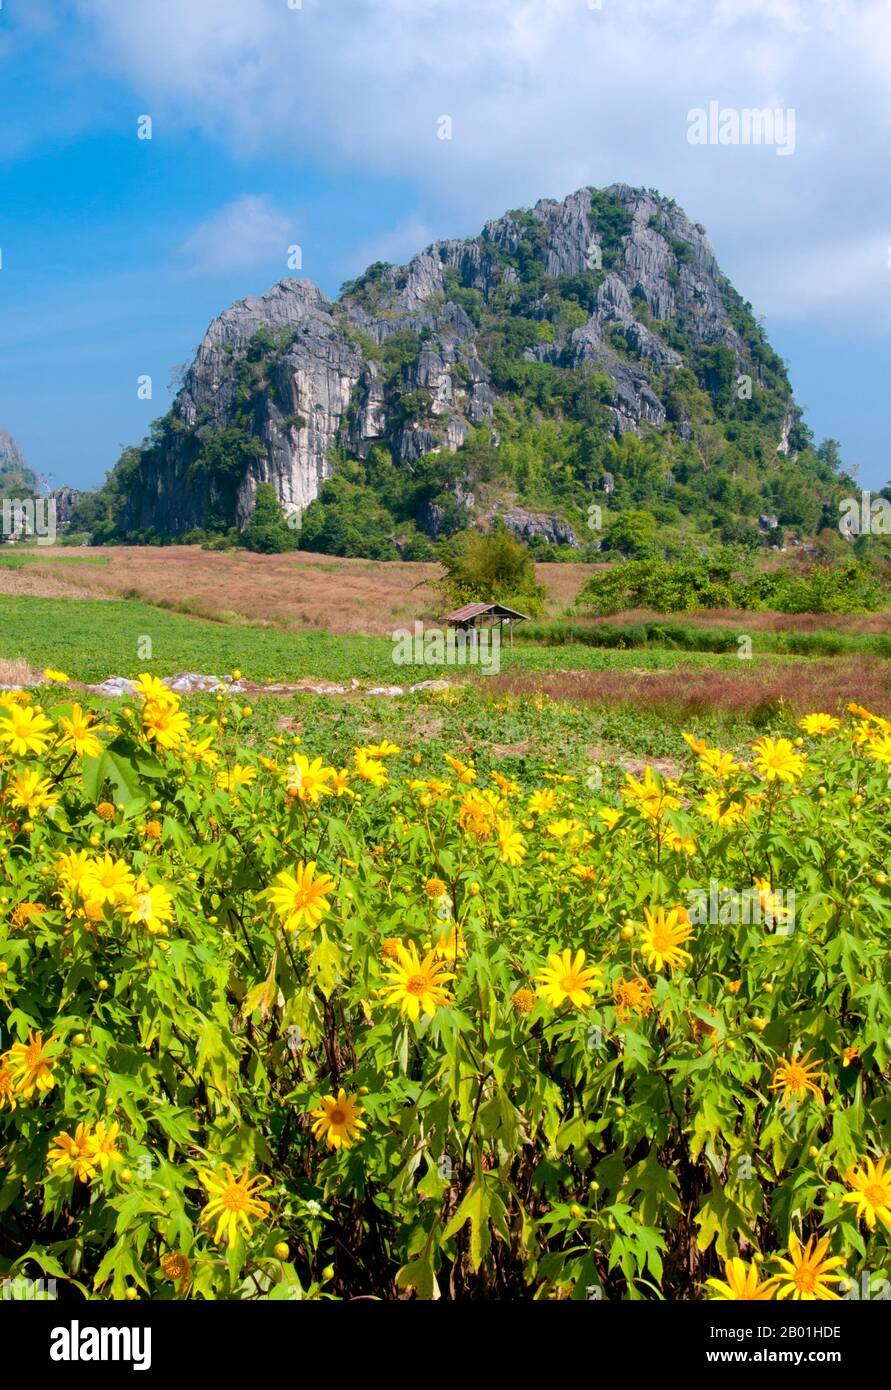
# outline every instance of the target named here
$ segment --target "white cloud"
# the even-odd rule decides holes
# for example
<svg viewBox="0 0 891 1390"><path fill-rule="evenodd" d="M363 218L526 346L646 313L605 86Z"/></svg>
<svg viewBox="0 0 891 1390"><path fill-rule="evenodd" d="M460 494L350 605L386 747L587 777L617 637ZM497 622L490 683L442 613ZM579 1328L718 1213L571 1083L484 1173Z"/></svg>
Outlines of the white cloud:
<svg viewBox="0 0 891 1390"><path fill-rule="evenodd" d="M582 0L303 0L302 10L290 10L284 0L156 0L150 5L122 5L119 0L79 0L80 13L94 24L104 62L129 78L155 116L159 139L167 122L208 132L237 151L411 178L420 191L418 217L444 234L476 230L484 218L542 195L561 196L584 183L630 182L660 187L706 224L727 273L744 272L746 295L767 312L823 313L827 296L814 276L785 276L784 268L815 257L827 243L845 249L891 237L891 186L884 176L891 133L886 74L891 64L891 11L883 0L604 0L597 10ZM798 117L795 156L779 159L771 148L691 147L686 140L688 111L712 100L736 107L793 106ZM852 275L846 313L871 315L875 310L870 278ZM436 121L446 113L454 120L454 139L437 140Z"/></svg>
<svg viewBox="0 0 891 1390"><path fill-rule="evenodd" d="M439 238L439 233L435 231L419 216L415 215L406 219L391 231L360 246L345 261L344 270L347 275L356 275L378 260L400 265Z"/></svg>
<svg viewBox="0 0 891 1390"><path fill-rule="evenodd" d="M179 250L188 269L194 274L213 275L253 266L278 259L282 276L287 273L288 246L293 244L293 224L285 213L273 205L266 196L243 195L219 210L196 227Z"/></svg>

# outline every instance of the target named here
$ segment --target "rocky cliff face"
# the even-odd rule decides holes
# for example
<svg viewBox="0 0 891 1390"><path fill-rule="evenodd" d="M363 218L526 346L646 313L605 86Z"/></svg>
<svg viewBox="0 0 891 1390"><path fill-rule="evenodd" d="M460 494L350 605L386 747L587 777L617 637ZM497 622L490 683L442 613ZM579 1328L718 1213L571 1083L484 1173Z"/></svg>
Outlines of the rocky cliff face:
<svg viewBox="0 0 891 1390"><path fill-rule="evenodd" d="M36 476L28 467L18 443L7 430L0 426L0 495L14 496L27 495L37 491L38 484Z"/></svg>
<svg viewBox="0 0 891 1390"><path fill-rule="evenodd" d="M723 348L731 370L758 380L765 375L758 328L721 273L706 235L675 204L652 193L618 184L606 190L583 189L561 202L549 200L490 222L476 239L436 242L404 267L376 264L332 301L308 281L283 280L262 297L240 300L211 323L167 420L150 444L125 460L119 525L124 532L180 533L217 519L243 526L250 516L257 483L271 482L287 512L300 512L315 498L341 455L364 459L376 443L407 469L431 450L456 451L475 428L492 428L495 406L506 397L504 357L569 370L601 380L609 428L616 437L671 426L682 439L689 435L689 419L669 401L665 384L703 348ZM788 398L777 406L787 429L778 428L774 447L786 444L794 409ZM516 518L520 530L533 524L520 508Z"/></svg>

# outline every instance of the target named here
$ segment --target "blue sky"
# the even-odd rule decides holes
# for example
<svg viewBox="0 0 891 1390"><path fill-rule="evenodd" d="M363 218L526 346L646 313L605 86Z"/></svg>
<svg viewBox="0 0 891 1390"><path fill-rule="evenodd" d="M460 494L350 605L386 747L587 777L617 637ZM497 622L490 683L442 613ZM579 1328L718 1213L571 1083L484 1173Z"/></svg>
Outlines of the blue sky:
<svg viewBox="0 0 891 1390"><path fill-rule="evenodd" d="M403 260L436 237L476 234L485 219L543 196L561 197L585 183L626 182L660 188L706 226L723 268L764 319L817 436L834 435L866 487L891 478L886 409L891 329L891 117L885 93L891 61L891 8L882 0L374 0L180 0L2 0L0 11L0 418L37 471L80 486L94 485L169 403L172 371L190 358L212 317L236 298L263 291L287 273L287 246L302 246L303 273L331 293L374 258ZM688 112L715 99L728 106L795 109L797 147L789 158L768 147L695 147L687 141ZM454 139L436 139L438 117L453 117ZM152 377L153 400L137 399L137 378ZM137 140L137 120L152 116L152 141Z"/></svg>

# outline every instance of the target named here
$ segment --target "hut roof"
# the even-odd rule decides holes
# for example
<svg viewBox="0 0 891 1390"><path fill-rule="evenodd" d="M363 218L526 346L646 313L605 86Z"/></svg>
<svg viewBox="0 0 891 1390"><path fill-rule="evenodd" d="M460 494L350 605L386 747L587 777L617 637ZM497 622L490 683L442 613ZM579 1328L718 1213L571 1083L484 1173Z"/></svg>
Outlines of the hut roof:
<svg viewBox="0 0 891 1390"><path fill-rule="evenodd" d="M443 621L450 623L466 623L484 615L490 614L494 616L506 617L520 621L524 621L528 618L521 613L506 606L498 603L473 602L465 605L446 615Z"/></svg>

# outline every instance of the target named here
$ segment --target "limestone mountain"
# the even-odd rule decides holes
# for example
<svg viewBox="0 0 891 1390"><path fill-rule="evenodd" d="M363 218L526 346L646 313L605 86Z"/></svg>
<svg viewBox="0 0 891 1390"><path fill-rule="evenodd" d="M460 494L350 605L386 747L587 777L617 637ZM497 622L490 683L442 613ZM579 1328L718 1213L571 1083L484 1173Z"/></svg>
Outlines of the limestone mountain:
<svg viewBox="0 0 891 1390"><path fill-rule="evenodd" d="M28 466L17 442L7 430L0 425L0 497L17 498L31 496L38 491L38 479Z"/></svg>
<svg viewBox="0 0 891 1390"><path fill-rule="evenodd" d="M540 544L595 546L602 526L622 511L643 509L665 529L758 542L760 517L805 530L818 529L838 489L838 460L832 440L817 451L793 399L785 368L750 309L723 274L704 232L668 197L619 184L603 190L590 188L491 220L477 238L436 242L403 267L377 262L332 300L307 280L284 279L263 296L239 300L211 323L171 409L141 447L126 450L104 490L105 535L149 539L222 532L248 524L259 482L271 483L285 511L299 523L302 546L348 554L423 556L431 538L501 516L510 529Z"/></svg>

